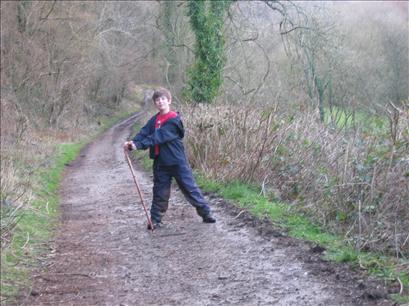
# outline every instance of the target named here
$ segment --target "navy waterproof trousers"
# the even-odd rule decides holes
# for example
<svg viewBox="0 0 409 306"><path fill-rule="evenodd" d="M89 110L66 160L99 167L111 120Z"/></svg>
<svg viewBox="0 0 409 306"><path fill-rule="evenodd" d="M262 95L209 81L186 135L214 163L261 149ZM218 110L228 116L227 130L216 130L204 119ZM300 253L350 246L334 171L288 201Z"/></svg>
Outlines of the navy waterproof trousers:
<svg viewBox="0 0 409 306"><path fill-rule="evenodd" d="M168 206L171 189L171 183L173 177L176 181L180 189L189 203L196 208L198 215L202 217L208 216L210 213L210 209L194 179L191 168L186 163L182 163L181 165L166 166L160 165L159 166L155 159L153 166L154 183L153 190L153 196L151 210L151 216L152 222L157 223L161 222L163 216L167 210Z"/></svg>

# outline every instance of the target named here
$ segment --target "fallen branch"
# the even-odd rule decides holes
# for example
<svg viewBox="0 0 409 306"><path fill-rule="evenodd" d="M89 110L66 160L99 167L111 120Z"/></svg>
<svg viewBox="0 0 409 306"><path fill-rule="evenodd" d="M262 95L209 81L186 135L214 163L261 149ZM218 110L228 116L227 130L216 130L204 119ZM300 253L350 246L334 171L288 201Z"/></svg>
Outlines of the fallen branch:
<svg viewBox="0 0 409 306"><path fill-rule="evenodd" d="M238 215L233 218L233 219L237 219L244 211L245 213L245 210L241 210Z"/></svg>

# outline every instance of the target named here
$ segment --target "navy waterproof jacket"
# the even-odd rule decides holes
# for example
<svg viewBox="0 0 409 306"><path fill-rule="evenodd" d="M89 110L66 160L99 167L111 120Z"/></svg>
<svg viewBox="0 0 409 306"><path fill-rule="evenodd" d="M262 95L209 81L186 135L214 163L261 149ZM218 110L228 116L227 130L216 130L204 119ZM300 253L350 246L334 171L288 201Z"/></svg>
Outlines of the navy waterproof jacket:
<svg viewBox="0 0 409 306"><path fill-rule="evenodd" d="M132 140L137 148L144 150L149 148L150 152L149 153L151 159L156 159L156 162L160 165L168 166L175 165L179 165L187 162L186 156L182 139L184 136L184 128L179 113L177 117L168 120L159 128L155 129L155 121L158 114L153 116ZM154 146L159 144L159 155L155 157Z"/></svg>

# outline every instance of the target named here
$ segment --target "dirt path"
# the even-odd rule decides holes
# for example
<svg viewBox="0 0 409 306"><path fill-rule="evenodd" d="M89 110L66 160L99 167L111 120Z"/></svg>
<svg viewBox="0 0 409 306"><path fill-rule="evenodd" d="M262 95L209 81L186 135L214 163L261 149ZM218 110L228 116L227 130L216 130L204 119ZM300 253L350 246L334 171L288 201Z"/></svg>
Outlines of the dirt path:
<svg viewBox="0 0 409 306"><path fill-rule="evenodd" d="M131 125L138 118L135 116L110 129L83 150L79 158L67 168L61 191L62 201L62 214L60 227L53 246L53 250L40 271L33 276L33 290L23 301L23 305L388 305L393 304L384 299L386 291L371 280L360 278L358 274L340 265L330 264L320 259L319 249L280 234L267 225L254 220L245 213L238 215L239 211L217 198L212 197L210 201L217 218L217 224L204 224L175 188L173 192L169 210L165 220L167 226L152 233L146 230L145 216L135 192L132 178L125 162L121 145L131 132ZM138 168L138 175L147 203L151 200L151 177Z"/></svg>

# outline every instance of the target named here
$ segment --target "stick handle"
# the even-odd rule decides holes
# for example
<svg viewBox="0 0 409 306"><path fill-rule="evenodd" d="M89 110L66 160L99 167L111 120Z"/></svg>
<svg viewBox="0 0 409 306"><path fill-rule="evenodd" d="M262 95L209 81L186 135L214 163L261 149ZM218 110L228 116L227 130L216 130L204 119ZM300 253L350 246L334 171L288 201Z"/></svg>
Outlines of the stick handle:
<svg viewBox="0 0 409 306"><path fill-rule="evenodd" d="M141 200L142 205L144 209L147 220L149 225L153 232L154 227L150 218L144 201L140 188L139 184L136 178L135 172L133 168L131 160L128 153L127 149L124 149L125 156L129 167L132 174L135 185L138 193Z"/></svg>

